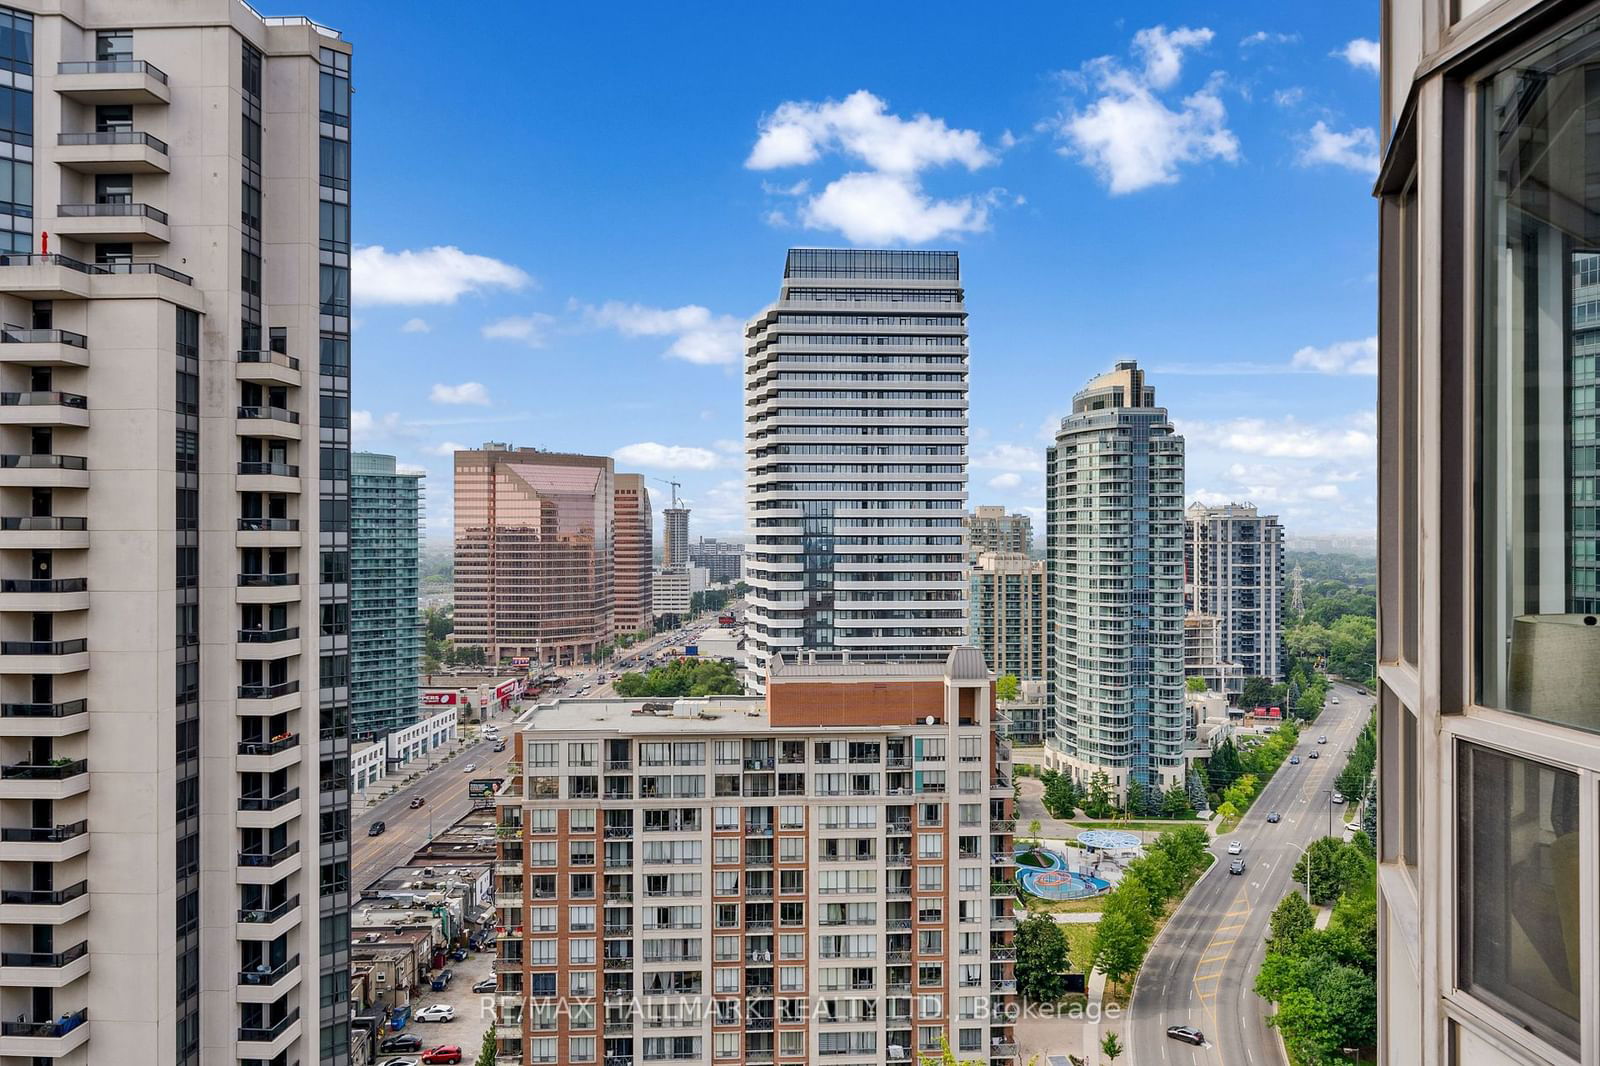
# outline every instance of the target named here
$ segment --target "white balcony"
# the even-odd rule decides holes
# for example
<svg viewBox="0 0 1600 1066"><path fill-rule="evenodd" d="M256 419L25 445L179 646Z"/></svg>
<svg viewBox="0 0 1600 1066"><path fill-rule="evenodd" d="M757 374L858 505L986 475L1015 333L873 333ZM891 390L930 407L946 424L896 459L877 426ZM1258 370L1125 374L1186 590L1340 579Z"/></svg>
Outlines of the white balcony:
<svg viewBox="0 0 1600 1066"><path fill-rule="evenodd" d="M53 88L61 95L86 104L168 104L171 98L167 74L153 65L142 60L125 59L121 60L72 61L58 62Z"/></svg>
<svg viewBox="0 0 1600 1066"><path fill-rule="evenodd" d="M17 1021L0 1023L0 1057L63 1058L87 1043L90 1033L87 1008L60 1018L34 1022L24 1018Z"/></svg>
<svg viewBox="0 0 1600 1066"><path fill-rule="evenodd" d="M58 134L54 161L66 168L80 173L99 174L170 173L170 162L166 143L148 133L132 131L98 131L94 132L64 132Z"/></svg>
<svg viewBox="0 0 1600 1066"><path fill-rule="evenodd" d="M89 242L111 241L137 243L168 243L170 236L168 216L165 212L151 205L141 203L118 202L114 203L60 204L56 206L56 217L40 219L40 225L48 232Z"/></svg>
<svg viewBox="0 0 1600 1066"><path fill-rule="evenodd" d="M0 610L31 613L80 611L88 609L89 599L86 578L65 578L61 579L0 579Z"/></svg>

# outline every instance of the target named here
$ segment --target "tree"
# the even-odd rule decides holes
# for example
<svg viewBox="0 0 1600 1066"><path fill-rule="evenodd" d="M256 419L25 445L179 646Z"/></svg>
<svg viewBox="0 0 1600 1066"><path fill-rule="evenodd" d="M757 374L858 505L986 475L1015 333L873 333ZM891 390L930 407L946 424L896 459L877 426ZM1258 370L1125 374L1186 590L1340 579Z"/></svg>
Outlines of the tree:
<svg viewBox="0 0 1600 1066"><path fill-rule="evenodd" d="M1113 811L1110 795L1110 778L1104 770L1096 770L1090 779L1087 798L1083 805L1084 812L1091 818L1099 819L1108 817Z"/></svg>
<svg viewBox="0 0 1600 1066"><path fill-rule="evenodd" d="M1113 984L1120 986L1123 980L1136 973L1145 953L1147 939L1131 918L1121 910L1107 909L1097 924L1093 944L1093 965L1104 973Z"/></svg>
<svg viewBox="0 0 1600 1066"><path fill-rule="evenodd" d="M612 684L617 695L627 698L675 698L730 694L740 694L743 690L733 667L716 660L683 658L643 673L625 673Z"/></svg>
<svg viewBox="0 0 1600 1066"><path fill-rule="evenodd" d="M1015 936L1016 944L1015 972L1019 991L1027 1000L1038 1003L1056 1003L1065 992L1065 975L1070 966L1067 940L1064 932L1051 915L1040 913L1032 915L1018 923Z"/></svg>
<svg viewBox="0 0 1600 1066"><path fill-rule="evenodd" d="M1291 892L1280 901L1270 917L1268 945L1275 950L1292 951L1303 936L1315 927L1315 915L1310 906L1299 894Z"/></svg>
<svg viewBox="0 0 1600 1066"><path fill-rule="evenodd" d="M1347 844L1335 837L1322 837L1312 843L1296 863L1291 876L1296 883L1305 884L1308 858L1310 862L1310 890L1313 902L1320 904L1332 903L1344 893L1347 887L1360 883L1367 873L1367 862L1359 847Z"/></svg>
<svg viewBox="0 0 1600 1066"><path fill-rule="evenodd" d="M1200 677L1190 677L1186 679L1186 690L1191 693L1201 693L1207 691L1207 686L1205 680Z"/></svg>
<svg viewBox="0 0 1600 1066"><path fill-rule="evenodd" d="M1164 817L1174 819L1188 817L1193 811L1189 792L1183 783L1174 782L1167 790L1163 796L1161 812Z"/></svg>
<svg viewBox="0 0 1600 1066"><path fill-rule="evenodd" d="M998 678L995 683L995 695L997 700L1003 702L1013 701L1017 699L1020 691L1020 682L1014 675L1006 674Z"/></svg>
<svg viewBox="0 0 1600 1066"><path fill-rule="evenodd" d="M1124 1048L1115 1032L1107 1032L1101 1041L1100 1048L1102 1054L1112 1063L1123 1054Z"/></svg>
<svg viewBox="0 0 1600 1066"><path fill-rule="evenodd" d="M1257 708L1271 705L1273 701L1273 685L1269 679L1261 677L1249 677L1244 680L1242 691L1239 698L1238 705L1244 708Z"/></svg>
<svg viewBox="0 0 1600 1066"><path fill-rule="evenodd" d="M1126 796L1126 809L1130 814L1141 815L1148 813L1147 809L1149 804L1147 787L1143 782L1136 780L1130 780L1127 787Z"/></svg>
<svg viewBox="0 0 1600 1066"><path fill-rule="evenodd" d="M1076 788L1069 775L1052 773L1043 779L1045 786L1043 797L1043 804L1052 817L1059 819L1069 819L1074 816L1078 798Z"/></svg>
<svg viewBox="0 0 1600 1066"><path fill-rule="evenodd" d="M1030 821L1028 828L1029 835L1036 844L1040 842L1042 834L1042 828L1041 823L1037 818Z"/></svg>
<svg viewBox="0 0 1600 1066"><path fill-rule="evenodd" d="M485 1032L481 1045L480 1052L475 1066L494 1066L497 1051L494 1026L490 1026Z"/></svg>

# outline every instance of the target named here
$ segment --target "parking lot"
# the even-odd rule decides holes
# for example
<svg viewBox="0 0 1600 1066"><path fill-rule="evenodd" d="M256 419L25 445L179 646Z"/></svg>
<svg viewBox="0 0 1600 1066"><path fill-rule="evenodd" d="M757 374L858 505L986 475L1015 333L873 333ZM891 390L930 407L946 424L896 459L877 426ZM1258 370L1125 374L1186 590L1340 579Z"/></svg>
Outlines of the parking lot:
<svg viewBox="0 0 1600 1066"><path fill-rule="evenodd" d="M442 992L424 991L412 1000L413 1013L435 1004L448 1004L455 1009L455 1019L449 1022L408 1022L402 1033L414 1033L421 1038L424 1051L438 1045L454 1044L461 1047L463 1064L470 1066L477 1061L484 1032L493 1025L492 1005L494 996L484 993L472 993L471 985L492 974L493 951L473 952L464 962L449 964L454 976L448 989ZM421 1053L380 1053L377 1060L380 1064L417 1058Z"/></svg>

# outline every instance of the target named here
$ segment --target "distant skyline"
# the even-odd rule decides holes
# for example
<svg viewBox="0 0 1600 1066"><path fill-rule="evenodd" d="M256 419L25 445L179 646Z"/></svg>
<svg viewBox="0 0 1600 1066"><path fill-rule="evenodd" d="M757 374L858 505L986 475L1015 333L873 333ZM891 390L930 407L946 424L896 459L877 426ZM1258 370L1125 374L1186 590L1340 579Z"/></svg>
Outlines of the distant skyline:
<svg viewBox="0 0 1600 1066"><path fill-rule="evenodd" d="M1023 5L1002 25L952 3L923 4L914 20L891 8L823 8L802 26L777 11L737 6L530 9L491 2L452 11L452 34L433 33L419 11L365 0L309 11L362 43L354 75L361 136L356 142L354 398L356 444L428 472L428 536L450 535L452 451L488 441L614 456L619 470L647 474L658 516L678 479L696 537L743 533L741 326L772 298L790 245L958 248L971 316L972 504L995 503L1042 519L1044 449L1075 390L1120 358L1138 358L1188 443L1188 499L1249 501L1283 517L1290 539L1374 530L1375 214L1377 5L1147 4L1136 19L1057 5ZM744 62L753 42L778 40L803 62ZM443 130L420 161L414 130Z"/></svg>

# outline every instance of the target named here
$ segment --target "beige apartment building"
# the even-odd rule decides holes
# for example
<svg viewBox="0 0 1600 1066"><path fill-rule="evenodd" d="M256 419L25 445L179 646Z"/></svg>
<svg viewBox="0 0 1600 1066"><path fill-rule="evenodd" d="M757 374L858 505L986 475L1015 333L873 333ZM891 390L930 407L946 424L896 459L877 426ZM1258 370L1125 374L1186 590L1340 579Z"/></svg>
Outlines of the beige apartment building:
<svg viewBox="0 0 1600 1066"><path fill-rule="evenodd" d="M1030 516L1020 513L1008 514L1003 506L991 505L978 505L967 519L968 545L974 561L982 552L1009 552L1029 555L1032 550L1032 524Z"/></svg>
<svg viewBox="0 0 1600 1066"><path fill-rule="evenodd" d="M997 674L1014 676L1020 680L1044 680L1048 674L1047 647L1047 590L1045 562L1017 552L996 550L980 553L973 564L971 582L971 644L980 649Z"/></svg>
<svg viewBox="0 0 1600 1066"><path fill-rule="evenodd" d="M0 76L10 121L0 142L0 728L0 1063L241 1065L348 1062L348 664L350 48L335 32L303 19L265 18L236 0L15 0L0 9Z"/></svg>
<svg viewBox="0 0 1600 1066"><path fill-rule="evenodd" d="M647 631L652 628L653 519L649 493L643 475L622 473L614 476L614 628L617 635Z"/></svg>
<svg viewBox="0 0 1600 1066"><path fill-rule="evenodd" d="M491 443L480 449L454 453L455 541L454 558L455 640L462 645L484 647L492 663L504 657L529 656L537 662L577 663L613 637L615 596L614 535L615 492L612 458L551 452Z"/></svg>
<svg viewBox="0 0 1600 1066"><path fill-rule="evenodd" d="M1013 809L1009 748L995 736L992 677L977 649L962 647L937 664L774 660L765 695L669 701L565 700L540 709L516 738L517 763L498 797L500 852L495 870L499 922L497 1062L635 1065L668 1060L736 1064L908 1064L947 1040L960 1057L1010 1065L1017 1053L1009 1017L1015 1003Z"/></svg>
<svg viewBox="0 0 1600 1066"><path fill-rule="evenodd" d="M1501 0L1390 0L1382 6L1383 161L1376 188L1380 197L1378 777L1379 1053L1386 1066L1575 1066L1600 1063L1600 428L1600 150L1600 4Z"/></svg>

